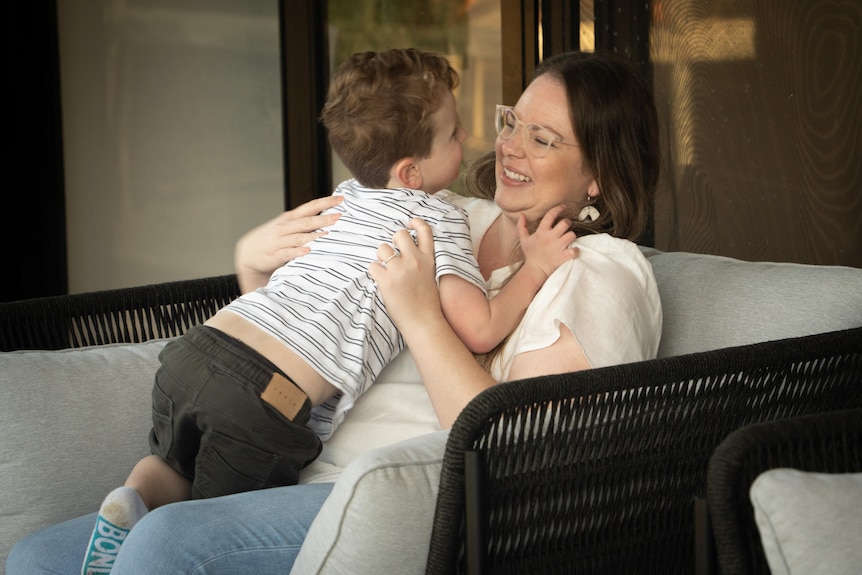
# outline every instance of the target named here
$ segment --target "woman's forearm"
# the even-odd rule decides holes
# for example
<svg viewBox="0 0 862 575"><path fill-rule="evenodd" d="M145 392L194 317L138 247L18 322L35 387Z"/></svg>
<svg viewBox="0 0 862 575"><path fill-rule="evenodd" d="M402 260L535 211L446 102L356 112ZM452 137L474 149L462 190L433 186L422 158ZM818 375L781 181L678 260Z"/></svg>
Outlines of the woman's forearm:
<svg viewBox="0 0 862 575"><path fill-rule="evenodd" d="M271 274L258 272L250 269L237 266L236 269L238 282L241 294L244 294L253 291L258 288L265 286L268 281Z"/></svg>
<svg viewBox="0 0 862 575"><path fill-rule="evenodd" d="M498 383L480 365L451 328L441 313L438 319L429 318L420 322L405 323L402 332L405 342L410 349L439 421L443 428L449 428L469 401L485 389Z"/></svg>
<svg viewBox="0 0 862 575"><path fill-rule="evenodd" d="M420 220L412 220L417 235L416 244L406 230L397 233L392 240L400 253L400 257L390 258L393 251L388 245L381 246L378 256L382 262L388 259L389 263L373 263L368 270L377 283L388 311L398 326L407 346L411 351L440 423L445 428L449 428L467 403L480 392L497 382L482 368L445 319L435 278L435 266L433 234L428 224Z"/></svg>

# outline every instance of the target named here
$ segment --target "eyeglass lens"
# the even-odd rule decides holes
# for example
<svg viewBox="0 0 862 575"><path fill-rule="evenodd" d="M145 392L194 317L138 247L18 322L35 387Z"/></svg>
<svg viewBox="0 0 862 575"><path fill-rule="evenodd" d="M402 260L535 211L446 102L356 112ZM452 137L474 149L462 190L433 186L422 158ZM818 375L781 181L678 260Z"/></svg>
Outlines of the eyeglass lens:
<svg viewBox="0 0 862 575"><path fill-rule="evenodd" d="M541 126L533 124L525 124L517 117L511 108L503 106L498 106L496 110L496 129L498 134L502 139L507 140L511 138L517 131L519 127L525 128L523 135L524 144L531 154L537 157L544 157L547 153L550 147L557 138L545 128Z"/></svg>

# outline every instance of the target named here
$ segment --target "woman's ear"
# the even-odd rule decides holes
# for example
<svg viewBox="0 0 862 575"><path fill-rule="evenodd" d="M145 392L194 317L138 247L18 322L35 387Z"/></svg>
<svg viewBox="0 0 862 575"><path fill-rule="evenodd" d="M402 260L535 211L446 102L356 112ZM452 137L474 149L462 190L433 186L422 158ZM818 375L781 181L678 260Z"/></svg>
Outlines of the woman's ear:
<svg viewBox="0 0 862 575"><path fill-rule="evenodd" d="M414 158L405 158L396 162L391 172L392 179L397 181L401 187L406 187L412 189L421 189L423 184L423 180L420 167L418 161Z"/></svg>
<svg viewBox="0 0 862 575"><path fill-rule="evenodd" d="M588 196L593 199L597 199L601 192L598 185L596 180L594 178L588 186L587 191Z"/></svg>

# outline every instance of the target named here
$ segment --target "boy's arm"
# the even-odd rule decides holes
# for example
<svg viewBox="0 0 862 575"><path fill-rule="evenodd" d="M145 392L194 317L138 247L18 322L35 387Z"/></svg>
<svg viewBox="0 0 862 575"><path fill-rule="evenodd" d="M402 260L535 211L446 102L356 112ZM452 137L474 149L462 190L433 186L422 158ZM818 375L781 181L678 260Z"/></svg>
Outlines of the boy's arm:
<svg viewBox="0 0 862 575"><path fill-rule="evenodd" d="M489 301L481 289L461 277L451 274L440 277L439 286L442 309L445 317L457 335L473 353L487 353L515 329L533 298L543 283L545 277L540 277L521 268L495 297Z"/></svg>
<svg viewBox="0 0 862 575"><path fill-rule="evenodd" d="M463 278L450 274L442 276L439 281L440 298L444 315L457 335L473 353L486 353L495 347L516 328L530 303L549 275L561 265L576 256L577 250L569 247L575 238L574 233L568 230L568 223L564 221L554 223L561 210L555 209L548 212L535 232L531 234L527 231L525 216L521 216L518 225L525 262L494 298L488 299L480 289Z"/></svg>

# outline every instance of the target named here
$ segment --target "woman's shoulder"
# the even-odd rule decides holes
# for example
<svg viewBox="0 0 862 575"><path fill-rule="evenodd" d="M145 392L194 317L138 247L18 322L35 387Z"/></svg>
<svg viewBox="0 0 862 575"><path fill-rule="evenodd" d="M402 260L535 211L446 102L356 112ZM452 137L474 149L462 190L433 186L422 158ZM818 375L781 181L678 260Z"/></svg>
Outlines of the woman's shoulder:
<svg viewBox="0 0 862 575"><path fill-rule="evenodd" d="M485 232L501 213L500 209L493 200L475 197L464 196L449 190L442 190L433 195L464 210L468 215L468 219L474 244L478 246Z"/></svg>
<svg viewBox="0 0 862 575"><path fill-rule="evenodd" d="M630 240L616 237L606 233L579 236L576 241L580 245L588 246L589 248L603 252L609 255L617 255L629 258L639 259L641 258L645 259L639 246Z"/></svg>
<svg viewBox="0 0 862 575"><path fill-rule="evenodd" d="M578 257L556 272L549 278L542 290L559 294L548 303L552 315L568 326L582 346L593 367L640 360L655 357L661 333L662 317L661 301L651 265L638 246L633 242L603 234L597 234L577 239L580 250Z"/></svg>
<svg viewBox="0 0 862 575"><path fill-rule="evenodd" d="M583 258L588 270L594 270L602 273L612 269L639 279L641 284L655 284L652 267L640 247L632 241L612 236L608 234L595 234L580 237L575 241L582 252L576 260Z"/></svg>

